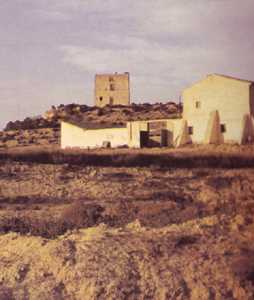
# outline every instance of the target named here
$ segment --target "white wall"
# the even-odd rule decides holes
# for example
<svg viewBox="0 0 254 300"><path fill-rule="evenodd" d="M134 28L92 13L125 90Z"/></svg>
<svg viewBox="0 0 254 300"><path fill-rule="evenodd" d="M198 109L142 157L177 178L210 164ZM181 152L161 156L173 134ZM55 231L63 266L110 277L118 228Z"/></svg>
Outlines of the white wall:
<svg viewBox="0 0 254 300"><path fill-rule="evenodd" d="M95 129L84 129L72 124L65 122L61 122L61 148L72 148L76 147L81 148L93 148L102 147L103 141L108 141L111 143L111 147L116 147L123 146L128 144L128 132L127 128L117 128Z"/></svg>
<svg viewBox="0 0 254 300"><path fill-rule="evenodd" d="M128 133L128 143L129 147L134 148L140 148L140 131L147 131L148 129L148 121L133 121L127 123Z"/></svg>
<svg viewBox="0 0 254 300"><path fill-rule="evenodd" d="M219 113L220 123L226 125L226 131L223 135L224 142L241 142L242 129L244 115L250 114L250 84L249 82L232 79L217 75L210 75L203 80L184 90L183 95L184 108L183 111L183 118L188 121L188 126L193 126L193 134L191 138L193 142L200 143L204 142L205 135L211 112L217 110ZM201 108L196 108L195 104L198 100L201 104Z"/></svg>

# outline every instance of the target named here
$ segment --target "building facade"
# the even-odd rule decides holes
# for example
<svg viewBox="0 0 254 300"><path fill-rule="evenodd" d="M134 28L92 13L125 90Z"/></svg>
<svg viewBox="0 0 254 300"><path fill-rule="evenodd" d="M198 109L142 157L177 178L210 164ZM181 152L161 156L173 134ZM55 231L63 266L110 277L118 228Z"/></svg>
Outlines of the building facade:
<svg viewBox="0 0 254 300"><path fill-rule="evenodd" d="M187 121L188 125L188 132L193 143L213 143L217 144L224 143L237 143L241 144L254 141L253 119L254 105L254 83L251 81L243 80L223 75L215 74L211 74L202 80L196 83L183 91L183 119Z"/></svg>
<svg viewBox="0 0 254 300"><path fill-rule="evenodd" d="M186 122L182 119L161 119L157 120L135 121L128 122L125 126L117 126L107 125L89 126L89 124L85 124L62 121L61 124L61 149L70 148L79 148L88 149L105 147L105 145L112 148L121 147L139 148L148 147L175 147L183 145L190 142L188 134Z"/></svg>
<svg viewBox="0 0 254 300"><path fill-rule="evenodd" d="M112 148L118 147L127 146L128 140L128 134L126 126L113 127L107 126L87 126L83 124L61 121L61 149L70 148L79 148L83 149L94 148L100 148L105 146L114 147Z"/></svg>
<svg viewBox="0 0 254 300"><path fill-rule="evenodd" d="M183 91L183 114L182 118L175 119L143 120L127 122L126 126L120 128L112 127L112 125L97 128L66 122L62 122L61 129L61 144L62 148L72 147L89 148L95 148L107 145L114 147L126 146L135 148L150 147L176 147L190 143L201 144L211 144L234 143L243 144L250 143L254 143L254 82L217 74L212 74ZM113 81L109 81L109 75L104 75L102 82L99 86L104 86L106 90L104 94L98 88L98 97L105 97L100 100L100 106L114 103L108 103L108 90L109 82L117 82L117 76ZM114 104L125 104L118 102ZM124 96L118 99L124 99ZM125 100L128 101L127 95Z"/></svg>
<svg viewBox="0 0 254 300"><path fill-rule="evenodd" d="M130 105L130 77L128 72L121 74L116 73L112 74L97 74L95 77L95 106L102 107L106 105Z"/></svg>

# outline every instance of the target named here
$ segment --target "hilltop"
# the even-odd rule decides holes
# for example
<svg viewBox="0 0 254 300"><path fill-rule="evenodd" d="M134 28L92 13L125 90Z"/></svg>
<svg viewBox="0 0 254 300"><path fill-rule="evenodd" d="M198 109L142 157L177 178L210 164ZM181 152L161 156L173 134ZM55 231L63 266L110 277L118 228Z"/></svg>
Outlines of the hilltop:
<svg viewBox="0 0 254 300"><path fill-rule="evenodd" d="M168 102L166 103L158 103L152 104L148 103L138 104L133 103L132 105L128 106L117 105L115 106L106 106L102 108L91 106L76 104L53 106L41 116L34 118L28 117L21 121L20 120L7 122L3 132L0 132L0 148L33 145L59 145L60 127L61 120L73 120L85 122L93 124L104 124L121 125L126 124L127 121L152 119L173 118L180 117L182 110L182 106L173 102Z"/></svg>

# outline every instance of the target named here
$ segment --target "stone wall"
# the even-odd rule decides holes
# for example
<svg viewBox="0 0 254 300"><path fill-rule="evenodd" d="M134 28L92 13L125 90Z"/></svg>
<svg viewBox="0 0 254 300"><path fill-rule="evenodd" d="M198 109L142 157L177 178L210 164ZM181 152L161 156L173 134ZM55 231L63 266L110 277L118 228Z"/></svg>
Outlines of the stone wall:
<svg viewBox="0 0 254 300"><path fill-rule="evenodd" d="M104 74L95 76L95 106L102 107L106 105L130 105L130 94L129 77L129 73L122 74Z"/></svg>

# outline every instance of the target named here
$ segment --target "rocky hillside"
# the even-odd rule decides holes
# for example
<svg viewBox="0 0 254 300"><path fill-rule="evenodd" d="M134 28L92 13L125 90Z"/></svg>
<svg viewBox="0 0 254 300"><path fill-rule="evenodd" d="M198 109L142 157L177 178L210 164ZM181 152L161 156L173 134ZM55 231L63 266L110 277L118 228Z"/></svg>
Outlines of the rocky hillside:
<svg viewBox="0 0 254 300"><path fill-rule="evenodd" d="M0 149L7 148L11 148L19 146L43 145L58 145L60 137L60 132L59 128L38 128L40 129L12 130L0 132Z"/></svg>
<svg viewBox="0 0 254 300"><path fill-rule="evenodd" d="M63 105L56 107L54 106L41 117L33 118L27 118L22 121L9 122L3 131L35 129L44 128L52 128L59 127L60 120L76 119L94 123L101 123L105 122L114 124L115 123L121 124L131 120L168 118L175 117L181 112L181 105L171 102L166 103L161 103L151 104L147 103L143 104L133 104L129 106L108 106L101 108L95 106L91 107L84 105L75 104Z"/></svg>
<svg viewBox="0 0 254 300"><path fill-rule="evenodd" d="M57 145L59 142L59 136L60 120L69 120L69 119L91 123L101 124L106 123L111 123L112 125L123 124L131 120L151 119L170 118L174 118L180 115L182 110L181 105L176 104L174 102L150 104L149 103L141 104L133 104L129 106L107 106L103 108L91 107L84 105L73 104L67 105L61 105L57 107L53 107L42 116L35 118L26 118L22 121L9 122L6 126L3 132L0 132L0 148L33 145Z"/></svg>

